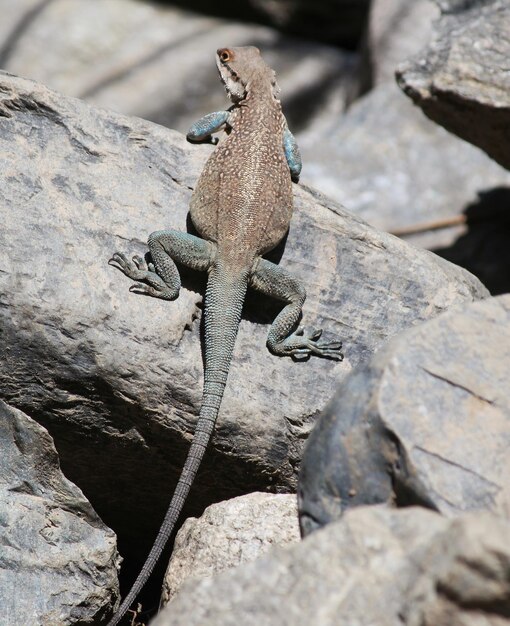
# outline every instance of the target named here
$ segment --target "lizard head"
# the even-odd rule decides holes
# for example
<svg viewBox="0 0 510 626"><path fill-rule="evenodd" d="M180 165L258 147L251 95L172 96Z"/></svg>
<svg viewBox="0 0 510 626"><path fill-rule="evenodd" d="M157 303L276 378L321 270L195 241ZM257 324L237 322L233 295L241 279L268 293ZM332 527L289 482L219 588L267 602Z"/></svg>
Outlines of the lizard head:
<svg viewBox="0 0 510 626"><path fill-rule="evenodd" d="M262 81L271 86L273 95L276 99L279 93L274 71L264 62L258 48L251 46L244 47L222 48L217 50L216 61L220 76L229 97L233 102L237 102L245 98L251 86L258 81Z"/></svg>

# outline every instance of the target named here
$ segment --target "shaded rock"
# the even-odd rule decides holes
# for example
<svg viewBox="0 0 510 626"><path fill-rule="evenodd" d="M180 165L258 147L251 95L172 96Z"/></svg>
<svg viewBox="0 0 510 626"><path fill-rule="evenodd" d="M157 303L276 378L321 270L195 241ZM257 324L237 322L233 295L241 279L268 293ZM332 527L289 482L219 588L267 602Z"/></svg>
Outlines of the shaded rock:
<svg viewBox="0 0 510 626"><path fill-rule="evenodd" d="M447 132L424 117L420 111L404 98L395 84L382 84L352 105L340 122L322 128L321 133L304 133L299 137L304 163L302 181L318 188L376 227L399 234L415 245L435 250L472 271L495 293L510 290L510 232L507 209L510 204L510 174L477 149Z"/></svg>
<svg viewBox="0 0 510 626"><path fill-rule="evenodd" d="M483 508L507 518L510 514L510 400L507 392L508 370L510 363L510 296L501 296L463 307L457 307L433 320L405 332L381 349L372 360L352 373L340 387L310 435L303 458L299 483L299 502L301 526L305 534L339 517L347 507L385 502L401 506L420 504L450 515Z"/></svg>
<svg viewBox="0 0 510 626"><path fill-rule="evenodd" d="M59 95L34 82L0 73L0 203L6 209L0 234L0 312L3 340L0 346L0 388L2 396L46 426L55 440L65 474L82 488L104 521L118 533L121 553L144 556L161 520L189 446L200 403L202 383L200 327L196 306L204 289L205 276L184 272L181 297L171 303L129 294L130 281L106 264L113 251L144 255L150 232L167 227L185 230L191 189L212 147L189 145L180 134L144 121L93 108L83 102ZM301 363L272 356L265 347L267 331L281 305L251 293L241 324L233 363L214 439L192 492L186 514L199 513L212 502L255 491L295 492L302 448L316 418L340 380L356 365L368 359L387 338L414 324L432 318L449 307L487 296L486 289L466 271L371 228L319 194L295 185L295 214L286 243L272 257L301 279L308 290L303 323L325 328L325 337L343 338L346 358L341 364L317 359Z"/></svg>
<svg viewBox="0 0 510 626"><path fill-rule="evenodd" d="M0 605L2 609L2 625L7 626L45 626L80 624L97 624L110 614L118 598L118 586L116 569L118 558L114 533L104 525L80 490L60 472L58 456L52 440L47 431L23 413L0 401L0 547Z"/></svg>
<svg viewBox="0 0 510 626"><path fill-rule="evenodd" d="M449 245L440 244L439 237L435 243L431 237L431 246L433 251L444 258L465 268L477 276L490 291L494 295L510 292L510 188L506 186L501 186L479 193L478 200L467 206L464 212L465 220L464 232L453 242ZM423 238L423 234L409 234L404 238L412 243L415 238Z"/></svg>
<svg viewBox="0 0 510 626"><path fill-rule="evenodd" d="M223 46L258 45L269 63L277 71L279 83L286 98L286 109L292 129L298 130L311 121L322 118L328 102L333 103L330 115L338 115L343 109L352 80L355 55L327 45L285 37L273 29L231 21L237 12L232 12L227 20L204 16L163 4L146 3L135 0L52 0L27 20L30 5L14 9L19 17L4 34L5 41L12 41L0 59L0 67L18 75L34 79L62 92L129 115L135 115L185 132L200 116L225 107L224 91L219 88L213 53Z"/></svg>
<svg viewBox="0 0 510 626"><path fill-rule="evenodd" d="M268 17L271 24L285 31L334 44L355 47L364 28L370 0L321 0L317 2L310 2L304 0L250 0L250 4L256 8L263 15Z"/></svg>
<svg viewBox="0 0 510 626"><path fill-rule="evenodd" d="M369 13L367 39L365 46L365 63L367 63L372 85L377 85L386 82L394 82L396 66L418 52L428 43L432 33L432 23L439 15L439 10L433 0L373 0Z"/></svg>
<svg viewBox="0 0 510 626"><path fill-rule="evenodd" d="M183 583L189 579L212 577L222 571L252 561L268 552L274 546L297 542L300 538L297 511L297 500L295 494L270 494L257 492L212 505L206 509L200 518L188 518L177 534L163 586L162 602L165 604L174 597Z"/></svg>
<svg viewBox="0 0 510 626"><path fill-rule="evenodd" d="M213 5L207 0L174 0L172 4L176 3L187 8L191 8L207 14L213 13L231 19L239 19L270 24L281 30L338 45L355 46L363 30L370 0L321 0L311 3L304 0L249 0L245 2L239 2L235 0L221 0Z"/></svg>
<svg viewBox="0 0 510 626"><path fill-rule="evenodd" d="M233 626L239 624L263 626L334 626L341 624L360 626L396 626L507 626L510 622L510 552L508 542L510 523L486 514L471 514L451 520L421 508L394 511L377 507L366 507L349 512L341 521L330 525L295 546L272 550L267 556L210 579L190 582L184 585L170 605L152 622L150 626Z"/></svg>
<svg viewBox="0 0 510 626"><path fill-rule="evenodd" d="M440 4L443 14L436 26L434 36L428 48L398 69L399 85L423 110L426 115L452 132L486 151L489 155L506 168L510 168L510 77L507 61L510 56L510 6L506 0L465 1L441 0Z"/></svg>

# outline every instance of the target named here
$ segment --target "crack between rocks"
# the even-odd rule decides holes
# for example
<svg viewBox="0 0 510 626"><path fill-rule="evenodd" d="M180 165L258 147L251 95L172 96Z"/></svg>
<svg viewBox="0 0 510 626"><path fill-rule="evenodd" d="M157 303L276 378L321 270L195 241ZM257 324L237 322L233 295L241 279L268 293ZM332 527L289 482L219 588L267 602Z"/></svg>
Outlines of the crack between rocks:
<svg viewBox="0 0 510 626"><path fill-rule="evenodd" d="M187 185L172 175L168 170L164 169L160 170L166 175L176 184L181 187L183 187L193 192L194 188L188 185Z"/></svg>
<svg viewBox="0 0 510 626"><path fill-rule="evenodd" d="M418 445L414 445L414 449L418 450L449 465L456 467L467 473L471 474L489 485L491 485L499 491L497 492L501 491L501 486L485 477L477 472L439 454L426 449ZM494 503L494 497L491 493L491 499Z"/></svg>
<svg viewBox="0 0 510 626"><path fill-rule="evenodd" d="M421 369L432 377L447 383L449 385L460 389L479 400L492 406L494 406L495 402L478 394L469 388L449 379L449 378L436 373L422 366Z"/></svg>
<svg viewBox="0 0 510 626"><path fill-rule="evenodd" d="M147 241L134 237L128 237L120 235L117 233L111 234L113 233L108 233L111 237L115 238L131 243L139 244L139 245L147 247L147 252L148 250Z"/></svg>

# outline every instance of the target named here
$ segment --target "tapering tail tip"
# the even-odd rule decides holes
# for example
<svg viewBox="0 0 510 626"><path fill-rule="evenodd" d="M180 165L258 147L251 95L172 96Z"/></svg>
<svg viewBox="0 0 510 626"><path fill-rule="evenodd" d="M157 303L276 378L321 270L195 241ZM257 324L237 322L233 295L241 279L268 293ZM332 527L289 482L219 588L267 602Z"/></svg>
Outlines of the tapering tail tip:
<svg viewBox="0 0 510 626"><path fill-rule="evenodd" d="M108 622L107 626L117 626L123 618L147 581L174 529L213 432L223 395L240 321L248 281L246 275L236 275L217 264L210 273L206 293L204 313L205 319L205 364L203 397L199 416L190 449L164 520L155 541L138 577L113 618Z"/></svg>

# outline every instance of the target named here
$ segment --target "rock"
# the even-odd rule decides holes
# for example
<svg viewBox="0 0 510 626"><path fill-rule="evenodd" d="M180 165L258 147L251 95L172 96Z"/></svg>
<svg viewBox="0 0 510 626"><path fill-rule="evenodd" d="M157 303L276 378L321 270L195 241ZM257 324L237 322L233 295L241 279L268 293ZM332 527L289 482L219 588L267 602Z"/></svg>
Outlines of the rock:
<svg viewBox="0 0 510 626"><path fill-rule="evenodd" d="M0 0L0 6L2 13L2 19L0 23L0 67L3 68L6 60L10 55L16 44L20 31L43 11L51 0L46 0L42 2L39 0Z"/></svg>
<svg viewBox="0 0 510 626"><path fill-rule="evenodd" d="M458 139L425 118L420 111L404 98L395 84L382 84L352 105L340 122L323 127L320 134L304 132L299 138L304 162L302 181L321 190L376 227L399 234L415 245L439 251L441 255L464 266L476 274L494 294L510 290L510 277L506 269L510 263L510 235L506 226L507 207L510 201L510 174L473 146Z"/></svg>
<svg viewBox="0 0 510 626"><path fill-rule="evenodd" d="M508 213L510 202L510 186L500 186L479 193L478 200L469 205L464 212L466 221L465 232L451 244L437 240L432 251L444 258L463 267L478 277L493 295L508 293L510 289L510 274L508 270L510 266L510 231L508 219ZM424 235L416 234L411 234L403 237L412 244L415 238L421 239Z"/></svg>
<svg viewBox="0 0 510 626"><path fill-rule="evenodd" d="M317 2L310 2L304 0L250 0L249 4L253 6L275 26L285 31L337 45L342 45L355 48L364 29L370 0L321 0Z"/></svg>
<svg viewBox="0 0 510 626"><path fill-rule="evenodd" d="M148 233L166 227L185 230L190 192L212 147L189 145L181 134L137 119L99 110L30 81L0 73L0 202L5 208L0 236L0 325L4 333L0 348L0 395L42 423L54 438L65 474L82 488L103 520L118 533L121 554L142 557L155 536L186 455L199 408L202 384L200 327L196 305L205 286L205 276L185 272L180 298L171 303L129 294L130 281L106 263L113 251L144 255ZM302 448L316 418L337 385L355 365L367 360L388 338L453 306L489 295L478 280L460 268L372 228L317 193L295 185L295 214L286 243L273 257L302 280L308 291L303 323L325 328L325 337L344 339L345 358L342 364L316 359L301 363L272 356L265 347L269 324L281 306L252 293L248 300L215 435L194 488L185 515L198 514L210 503L254 491L295 492Z"/></svg>
<svg viewBox="0 0 510 626"><path fill-rule="evenodd" d="M257 492L212 505L206 509L200 518L188 518L177 534L163 586L162 601L163 605L173 598L183 583L189 579L212 577L224 570L232 568L243 563L250 562L263 555L275 546L297 542L300 538L297 514L297 500L295 494L272 494Z"/></svg>
<svg viewBox="0 0 510 626"><path fill-rule="evenodd" d="M508 542L510 523L484 513L471 514L452 520L418 507L397 511L376 507L364 507L347 513L343 519L321 530L297 545L273 550L267 556L224 573L214 578L186 583L169 606L152 622L150 626L233 626L239 624L250 626L335 626L339 624L358 626L396 626L508 626L510 610L510 552Z"/></svg>
<svg viewBox="0 0 510 626"><path fill-rule="evenodd" d="M489 155L506 168L510 168L510 77L506 61L510 56L510 4L505 0L489 0L482 2L451 0L441 0L440 5L444 14L436 26L433 39L427 49L398 69L399 85L423 110L426 115L452 132L486 151Z"/></svg>
<svg viewBox="0 0 510 626"><path fill-rule="evenodd" d="M451 310L435 319L402 333L346 379L312 431L303 457L299 485L301 527L305 534L338 518L347 507L386 502L401 506L420 504L453 516L465 511L485 509L508 518L510 514L510 485L507 479L510 473L510 400L507 393L508 371L510 364L510 294Z"/></svg>
<svg viewBox="0 0 510 626"><path fill-rule="evenodd" d="M114 533L103 524L81 491L62 474L54 444L47 431L22 412L0 401L0 535L0 605L2 609L2 623L6 626L26 626L86 624L98 624L111 613L119 595L116 569L118 558Z"/></svg>
<svg viewBox="0 0 510 626"><path fill-rule="evenodd" d="M302 180L324 192L376 227L396 234L415 245L429 249L475 274L494 295L510 291L510 277L506 268L510 265L510 234L507 223L508 206L510 202L510 174L479 150L460 140L424 117L419 109L404 100L394 82L394 73L398 63L417 52L429 37L437 8L431 0L375 0L371 7L364 63L368 84L377 86L353 104L339 121L336 116L323 116L322 126L312 125L298 136L304 163Z"/></svg>
<svg viewBox="0 0 510 626"><path fill-rule="evenodd" d="M432 33L432 23L439 15L439 10L433 0L373 0L370 9L368 23L367 41L365 45L365 53L371 79L371 85L376 85L388 82L394 82L396 66L418 52L428 43Z"/></svg>
<svg viewBox="0 0 510 626"><path fill-rule="evenodd" d="M285 37L271 28L232 21L237 12L231 13L229 20L203 16L163 4L146 3L134 0L53 0L35 13L26 3L12 9L19 17L3 34L4 41L16 40L0 56L0 67L12 73L37 80L68 95L85 99L98 106L109 108L125 114L138 116L185 132L193 122L206 113L228 107L224 90L220 89L213 55L219 46L258 45L270 65L277 70L279 83L285 97L285 106L291 127L295 131L325 116L326 103L332 102L330 116L342 113L353 78L353 66L356 56L332 46ZM350 1L354 5L367 4L364 0Z"/></svg>

